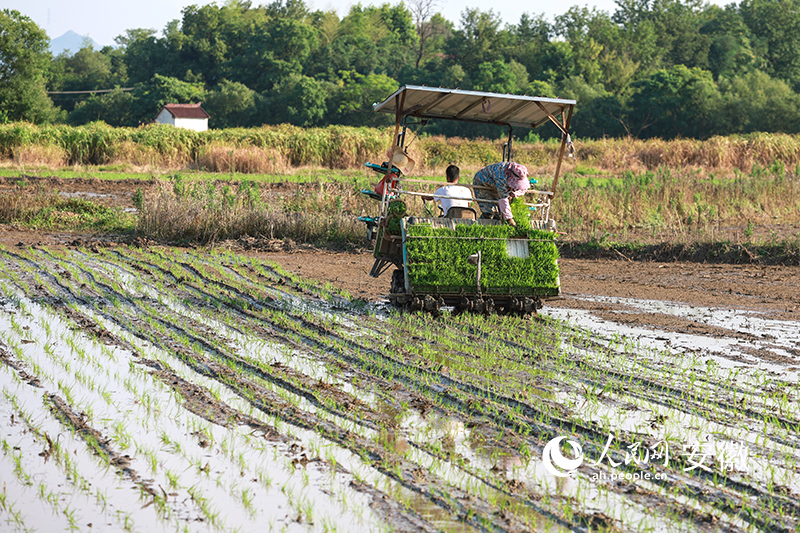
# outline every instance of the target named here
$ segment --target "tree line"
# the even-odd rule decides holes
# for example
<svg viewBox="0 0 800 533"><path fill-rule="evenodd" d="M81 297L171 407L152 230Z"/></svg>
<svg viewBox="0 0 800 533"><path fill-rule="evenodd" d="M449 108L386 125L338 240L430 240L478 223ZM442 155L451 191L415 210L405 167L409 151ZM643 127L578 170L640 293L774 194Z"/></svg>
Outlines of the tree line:
<svg viewBox="0 0 800 533"><path fill-rule="evenodd" d="M798 133L800 121L800 0L747 0L721 7L694 0L617 0L614 13L575 6L550 21L542 15L524 14L517 24L504 24L494 10L466 9L457 24L438 14L436 0L411 0L393 5L367 6L356 4L341 18L334 11L310 10L302 0L279 0L259 7L246 0L229 0L223 5L189 6L161 31L133 28L116 38L117 46L95 50L90 46L51 57L45 32L23 14L5 9L0 16L0 121L63 122L78 125L100 120L115 126L134 126L151 120L163 104L171 102L204 102L213 128L246 127L283 123L307 127L331 124L381 126L394 118L373 113L370 104L386 97L403 84L421 84L508 93L570 98L578 100L572 128L577 137L697 138L758 131ZM428 131L470 136L496 134L475 125L433 124ZM47 94L112 88L111 92L95 95Z"/></svg>

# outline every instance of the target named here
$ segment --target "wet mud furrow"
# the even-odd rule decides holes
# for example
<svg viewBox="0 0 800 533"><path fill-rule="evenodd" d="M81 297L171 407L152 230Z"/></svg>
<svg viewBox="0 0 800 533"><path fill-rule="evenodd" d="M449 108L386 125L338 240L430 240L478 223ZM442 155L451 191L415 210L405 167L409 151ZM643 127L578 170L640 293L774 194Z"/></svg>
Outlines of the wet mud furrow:
<svg viewBox="0 0 800 533"><path fill-rule="evenodd" d="M758 391L753 388L745 388L738 383L736 371L730 375L731 379L713 379L706 375L711 367L707 366L704 372L689 368L683 371L680 381L691 382L691 390L675 388L660 384L659 392L665 392L677 397L688 394L698 396L704 392L709 396L724 395L720 398L712 397L708 400L715 402L715 407L725 409L735 404L744 404L743 397L748 404L765 403L757 401L765 398L764 391ZM597 351L609 350L608 347L585 335L582 342L574 347ZM637 360L637 368L646 370L656 376L664 370L643 363ZM788 426L797 428L800 423L800 412L795 411L797 416L793 419L786 419L781 422ZM766 412L768 406L764 405L764 411L746 410L747 414L752 417L761 417L772 414ZM622 374L620 380L634 380L642 378L636 375ZM670 353L662 358L662 364L669 363L668 358L677 359L676 355ZM791 387L791 383L774 383L773 386ZM654 388L658 385L650 380L642 382Z"/></svg>
<svg viewBox="0 0 800 533"><path fill-rule="evenodd" d="M200 275L200 273L198 272L196 272L194 273ZM516 429L518 429L517 427Z"/></svg>
<svg viewBox="0 0 800 533"><path fill-rule="evenodd" d="M90 426L85 413L76 413L64 399L53 393L47 395L47 400L53 412L64 424L68 428L86 442L88 446L121 476L130 480L143 493L147 494L161 511L165 513L163 497L152 485L152 480L148 481L143 479L135 469L131 468L130 456L117 451L111 443L112 439Z"/></svg>
<svg viewBox="0 0 800 533"><path fill-rule="evenodd" d="M118 367L120 371L98 372L98 365L108 365L113 369L119 361L106 346L82 340L78 333L69 333L69 328L52 315L32 304L18 304L30 318L25 328L35 340L28 341L4 330L3 335L9 342L22 343L25 349L19 351L19 359L31 372L38 375L43 387L50 391L45 393L47 407L61 422L61 427L54 433L60 441L64 433L77 436L95 456L106 471L110 467L137 488L141 501L133 508L129 500L126 504L127 509L152 506L158 516L169 524L178 518L165 504L166 497L153 479L146 479L133 465L135 453L130 449L133 443L126 434L142 429L140 416L144 414L139 408L136 415L131 411L118 411L116 406L128 404L134 397L139 405L147 404L153 392L136 391L138 382L127 363ZM57 352L50 347L56 346L59 338L67 340L69 351ZM128 528L133 524L143 524L140 516L134 521L126 513L125 522L118 526ZM80 472L69 471L69 479L80 479ZM114 414L120 417L117 424L108 425ZM99 502L105 502L109 495L98 493ZM48 450L44 460L56 448L56 444ZM179 514L186 516L188 508L184 506ZM71 366L76 360L81 362L80 368ZM107 428L94 427L98 420ZM124 367L129 377L120 377ZM162 424L163 431L170 431L167 425ZM84 462L81 472L88 469ZM160 484L167 487L163 479Z"/></svg>
<svg viewBox="0 0 800 533"><path fill-rule="evenodd" d="M744 371L735 381L727 369L714 368L698 374L694 362L668 352L647 351L623 339L604 337L549 318L524 321L510 317L391 315L354 305L340 296L287 275L252 258L173 249L144 250L121 248L100 251L26 250L1 252L10 279L34 300L67 318L99 342L126 349L138 369L124 383L143 404L142 378L178 395L185 420L201 420L212 429L195 430L190 447L202 456L204 446L219 446L218 432L253 432L251 446L294 447L292 434L313 435L357 459L345 470L311 450L291 455L291 469L321 469L355 477L352 483L374 503L379 499L397 502L375 512L399 514L388 526L398 529L447 529L446 524L488 531L528 531L535 525L578 530L638 530L643 527L698 531L794 530L800 525L797 391ZM751 468L722 470L720 451L711 453L708 470L693 463L699 458L686 453L686 441L705 432L712 432L721 442L744 443ZM559 478L541 463L551 441L562 436L581 443L581 462L571 477ZM665 439L676 447L668 462L630 461L630 450ZM299 515L284 519L296 524L308 514L295 496L282 495ZM231 479L229 497L246 506L248 492ZM77 374L72 382L101 399L107 384L94 389ZM70 372L73 363L62 355L53 360L61 372ZM223 453L224 461L209 461L209 472L238 460ZM207 516L215 516L198 494L197 508ZM64 409L81 415L64 390ZM25 364L31 380L40 376ZM182 452L183 462L196 460Z"/></svg>
<svg viewBox="0 0 800 533"><path fill-rule="evenodd" d="M770 413L749 408L752 403L744 399L757 398L762 395L731 384L728 380L722 379L713 384L713 390L704 390L695 382L688 388L679 388L664 384L663 376L648 380L647 374L654 371L637 366L638 375L613 369L609 365L599 366L586 358L568 351L568 359L576 364L571 369L572 384L560 378L556 365L547 356L536 358L537 366L544 371L550 371L547 379L562 399L568 396L577 400L609 402L609 406L625 409L639 409L636 403L643 403L649 407L660 405L675 412L715 421L721 426L736 429L739 422L756 421L768 417L773 427L768 435L770 441L777 445L788 446L796 445L796 441L789 441L786 435L796 435L800 428L800 424L795 420ZM501 330L482 335L484 342L512 347L522 354L526 351L525 345L509 340ZM507 357L502 350L498 355ZM714 383L704 378L704 383ZM470 327L470 333L475 334L474 330ZM726 395L730 390L731 396Z"/></svg>
<svg viewBox="0 0 800 533"><path fill-rule="evenodd" d="M193 273L199 276L203 276L200 272L195 270ZM733 506L729 504L725 504L724 507L729 508L733 508ZM447 384L451 385L454 383L451 379ZM694 494L690 491L687 491L687 494ZM707 501L711 501L713 502L715 500L709 499L707 499ZM520 428L512 428L517 430ZM563 423L562 426L560 427L563 427ZM230 287L225 287L228 288Z"/></svg>
<svg viewBox="0 0 800 533"><path fill-rule="evenodd" d="M589 388L625 390L626 394L656 404L660 403L671 408L681 408L688 413L708 415L713 411L716 417L726 421L731 414L753 419L768 416L778 420L785 431L800 432L800 419L781 418L765 411L757 411L746 406L757 402L743 399L761 399L764 393L746 389L729 380L713 380L701 375L691 375L691 387L682 388L669 385L664 379L663 370L637 361L636 373L618 371L608 365L598 366L593 361L574 352L577 347L600 355L611 348L587 337L587 332L567 329L565 335L571 332L579 334L578 341L572 340L570 349L563 352L575 365L572 369L579 373L575 378ZM480 332L471 327L465 330L488 343L506 345L524 353L529 345L509 340L515 333L509 330L506 335L502 329L489 332ZM555 371L559 368L550 362L548 357L536 359L542 371ZM638 394L629 390L632 384L639 385ZM616 384L621 386L610 385L609 377ZM670 397L669 404L664 398L664 394ZM652 374L655 379L648 379L647 374ZM564 382L559 382L560 386L570 386ZM602 376L603 380L599 381L597 376ZM540 339L533 339L537 344ZM530 343L532 339L525 340Z"/></svg>
<svg viewBox="0 0 800 533"><path fill-rule="evenodd" d="M479 412L477 411L474 412L474 413L471 414L476 414ZM516 429L518 429L517 427Z"/></svg>
<svg viewBox="0 0 800 533"><path fill-rule="evenodd" d="M185 282L183 286L185 287L186 286ZM198 272L198 274L199 274L199 273ZM412 444L413 446L413 443ZM499 488L499 487L498 486L498 488Z"/></svg>
<svg viewBox="0 0 800 533"><path fill-rule="evenodd" d="M369 418L362 418L361 421L362 424L367 423L369 427L373 428L377 427L375 424L371 423L369 423ZM183 286L185 287L188 285L192 285L190 284L184 283ZM365 413L361 413L362 415ZM308 333L305 334L308 335Z"/></svg>
<svg viewBox="0 0 800 533"><path fill-rule="evenodd" d="M238 385L238 390L263 410L301 427L312 429L341 444L358 444L357 450L368 450L370 442L361 438L355 439L353 434L346 432L342 434L337 433L336 426L329 426L324 432L319 429L330 423L319 421L308 422L305 418L311 416L306 413L291 416L293 406L280 403L280 398L273 398L271 404L266 403L264 389L245 384L228 368L207 360L197 361L196 353L186 354L184 362L191 365L199 373L212 376L215 380L228 382L235 381ZM471 512L459 511L463 506L459 502L466 494L459 496L457 492L454 498L438 489L421 490L416 482L409 484L405 476L396 478L404 484L420 491L452 513L462 516L464 520L478 524L482 521L489 523L476 509L480 508L474 500L474 496L469 497ZM114 316L106 312L106 318L116 321L118 325L129 327L137 321L137 315L141 315L142 309L138 308L126 316L119 316L119 309L115 310ZM162 347L176 351L181 351L175 344L169 345L163 343L162 334L158 336L150 335L143 331L131 329L134 334L154 344L162 343ZM509 513L503 521L502 531L508 527L512 530L524 531L526 522L515 523L514 513ZM93 280L98 286L106 291L113 291L109 285L99 281L96 275ZM92 300L99 297L109 301L114 294L98 294L85 299ZM408 464L400 471L415 472L419 470L418 465ZM427 481L433 486L444 487L448 485L434 478ZM376 467L378 467L377 461L381 459L380 453L376 450L372 456ZM403 461L395 458L390 464L395 465ZM120 302L130 304L131 300L119 298ZM385 474L392 474L387 466ZM524 516L529 514L518 510ZM174 323L171 332L176 330ZM207 344L203 347L209 349Z"/></svg>
<svg viewBox="0 0 800 533"><path fill-rule="evenodd" d="M105 317L114 321L120 326L145 322L168 334L165 338L163 334L156 336L148 335L141 329L128 328L132 333L153 343L163 343L165 348L175 349L182 343L201 347L204 352L226 367L236 372L254 377L271 383L309 401L314 405L353 423L363 423L363 413L352 413L353 409L361 403L350 397L338 398L335 390L330 387L326 389L325 402L313 389L312 382L299 373L293 372L279 365L256 365L224 349L226 339L219 337L204 324L181 315L171 315L171 310L155 301L149 301L147 306L143 300L128 298L123 292L112 287L90 272L83 272L105 293L95 293L94 297L102 298L107 301L114 299L126 303L130 310L123 311L118 306L114 313L103 310ZM335 407L337 403L346 404L347 410ZM186 352L186 358L192 357L192 352ZM165 339L171 339L171 343L164 343Z"/></svg>
<svg viewBox="0 0 800 533"><path fill-rule="evenodd" d="M476 525L488 519L479 512L480 507L474 498L453 488L448 488L446 483L433 477L424 484L414 473L418 470L418 466L403 460L400 456L383 451L370 440L299 408L291 402L285 400L277 394L253 383L230 367L198 356L196 352L181 354L182 350L174 345L170 346L162 345L162 348L169 348L198 373L227 384L238 394L263 412L285 421L295 426L314 431L329 440L351 449L361 454L365 463L388 475L409 488L426 496L449 512L468 522ZM461 502L464 498L470 501L470 507L474 512L470 519ZM524 523L510 522L511 531L521 531L525 529ZM156 345L163 342L159 337L149 336L147 340Z"/></svg>
<svg viewBox="0 0 800 533"><path fill-rule="evenodd" d="M0 505L0 529L11 531L39 530L44 531L78 529L78 524L93 524L100 529L121 529L130 524L127 510L141 508L142 500L149 498L142 479L135 483L132 477L125 476L123 456L113 466L110 461L95 461L95 452L81 450L82 438L69 431L65 431L60 419L50 413L56 410L51 399L53 395L37 384L32 384L23 364L8 353L0 362L0 417L3 421L0 432L0 478L2 482L2 501ZM142 512L135 523L146 526L157 516ZM108 476L110 467L120 475ZM17 374L19 382L12 377Z"/></svg>
<svg viewBox="0 0 800 533"><path fill-rule="evenodd" d="M413 528L404 528L409 530L431 530L431 525L426 525L424 520L417 518L411 520L394 518L391 522L400 525L404 522L411 524L415 524ZM378 501L376 505L386 507L393 508L397 510L396 506L387 505L379 502L387 496L383 493L372 488L368 490L361 488L361 484L356 484L359 491L372 494L372 498L377 498ZM262 401L260 397L264 395L264 389L253 388L249 393L251 403L257 404ZM284 411L285 405L270 410L281 419L284 418L279 415ZM303 456L298 464L305 465L306 458ZM413 511L407 511L408 518L413 518ZM227 370L222 368L220 373L216 376L219 380L221 374ZM231 381L226 375L219 381ZM208 370L201 367L197 370L208 373ZM109 313L106 318L114 319ZM313 424L307 424L307 427L313 428ZM152 340L157 340L154 336ZM124 319L119 322L125 322ZM230 370L226 371L231 374Z"/></svg>
<svg viewBox="0 0 800 533"><path fill-rule="evenodd" d="M765 508L777 506L785 512L798 513L797 501L778 492L769 494L751 484L745 483L738 479L721 476L727 488L741 492L741 498L758 498ZM617 378L617 382L626 386L613 387L607 381L601 388L599 382L597 390L608 391L614 398L614 407L625 409L628 402L637 397L645 400L650 404L660 404L658 392L663 390L660 385L653 384L658 390L646 395L638 395L630 389L631 382L640 381L639 385L648 384L629 374L616 373L604 369L608 377ZM708 420L719 419L722 426L735 427L728 422L730 413L716 411L715 407L698 408L687 401L686 391L673 388L672 392L681 397L683 403L678 402L670 403L669 406L690 414L704 416ZM635 443L638 435L618 431L615 436L622 448ZM764 457L772 457L776 450L772 448L765 448L751 443L749 448ZM764 415L759 412L737 410L741 419L756 420ZM524 346L503 338L503 330L491 332L498 337L498 341L522 350ZM791 425L781 427L784 421L773 417L770 421L784 433L792 434L794 429ZM576 366L577 375L573 377L578 383L590 384L591 380L583 375L584 368ZM556 385L561 394L570 387L564 380L556 378ZM789 446L793 443L771 434L770 439L775 443ZM673 466L680 467L692 466L678 459L673 462ZM728 509L737 509L736 501L723 504ZM544 368L552 367L546 360L538 359ZM692 484L685 476L676 476L685 482ZM583 433L583 437L590 438L599 436ZM491 335L487 333L482 337L488 341ZM595 375L600 372L595 368L590 369ZM715 483L719 483L720 476L714 476ZM596 397L594 401L607 401ZM620 462L623 457L614 457ZM705 476L709 482L711 476Z"/></svg>
<svg viewBox="0 0 800 533"><path fill-rule="evenodd" d="M239 356L233 351L223 348L229 343L230 339L218 336L214 329L185 315L180 315L177 321L174 315L170 316L171 309L151 300L146 308L141 301L127 301L134 310L130 313L131 317L146 317L152 323L158 324L166 330L170 330L174 337L187 339L191 344L202 346L206 352L215 356L239 372L264 380L307 400L314 406L325 410L338 417L356 424L364 424L371 429L376 429L376 425L371 422L376 413L363 412L366 406L363 402L340 391L335 387L313 379L284 365L278 363L264 364L255 364ZM126 298L121 292L104 283L101 286L107 291L106 298L113 295L119 298ZM278 338L271 332L266 339L287 342L286 338ZM198 293L208 298L214 297L194 286ZM324 389L324 395L317 393L319 389ZM219 306L210 306L218 312ZM183 283L184 287L192 284Z"/></svg>

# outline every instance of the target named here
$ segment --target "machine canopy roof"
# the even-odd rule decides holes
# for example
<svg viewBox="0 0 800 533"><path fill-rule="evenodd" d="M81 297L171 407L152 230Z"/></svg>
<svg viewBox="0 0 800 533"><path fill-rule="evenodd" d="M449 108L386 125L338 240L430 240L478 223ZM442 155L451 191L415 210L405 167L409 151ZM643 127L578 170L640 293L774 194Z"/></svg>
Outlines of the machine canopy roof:
<svg viewBox="0 0 800 533"><path fill-rule="evenodd" d="M373 111L396 114L399 119L404 116L410 116L422 118L445 119L494 124L516 127L535 128L550 120L563 130L555 118L577 102L573 100L504 94L422 86L405 85L382 102L373 104Z"/></svg>

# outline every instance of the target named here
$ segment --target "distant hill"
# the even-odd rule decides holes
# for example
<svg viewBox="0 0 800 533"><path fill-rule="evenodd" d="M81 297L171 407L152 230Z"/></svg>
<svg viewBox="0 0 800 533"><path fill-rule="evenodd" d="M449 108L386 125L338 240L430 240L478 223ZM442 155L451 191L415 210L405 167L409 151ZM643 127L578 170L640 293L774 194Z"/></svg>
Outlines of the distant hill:
<svg viewBox="0 0 800 533"><path fill-rule="evenodd" d="M84 43L93 45L94 50L100 50L102 47L97 43L87 36L82 36L71 30L58 37L51 40L50 48L51 52L54 56L58 55L64 51L69 49L69 54L72 55L84 47Z"/></svg>

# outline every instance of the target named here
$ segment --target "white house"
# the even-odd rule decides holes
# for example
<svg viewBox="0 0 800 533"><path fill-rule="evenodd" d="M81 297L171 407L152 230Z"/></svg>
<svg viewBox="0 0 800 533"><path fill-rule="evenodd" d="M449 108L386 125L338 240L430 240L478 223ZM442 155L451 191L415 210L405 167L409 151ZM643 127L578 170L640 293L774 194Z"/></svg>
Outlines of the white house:
<svg viewBox="0 0 800 533"><path fill-rule="evenodd" d="M168 104L164 105L156 117L155 122L161 124L167 124L196 131L204 131L208 130L208 122L209 116L206 111L202 109L201 104Z"/></svg>

